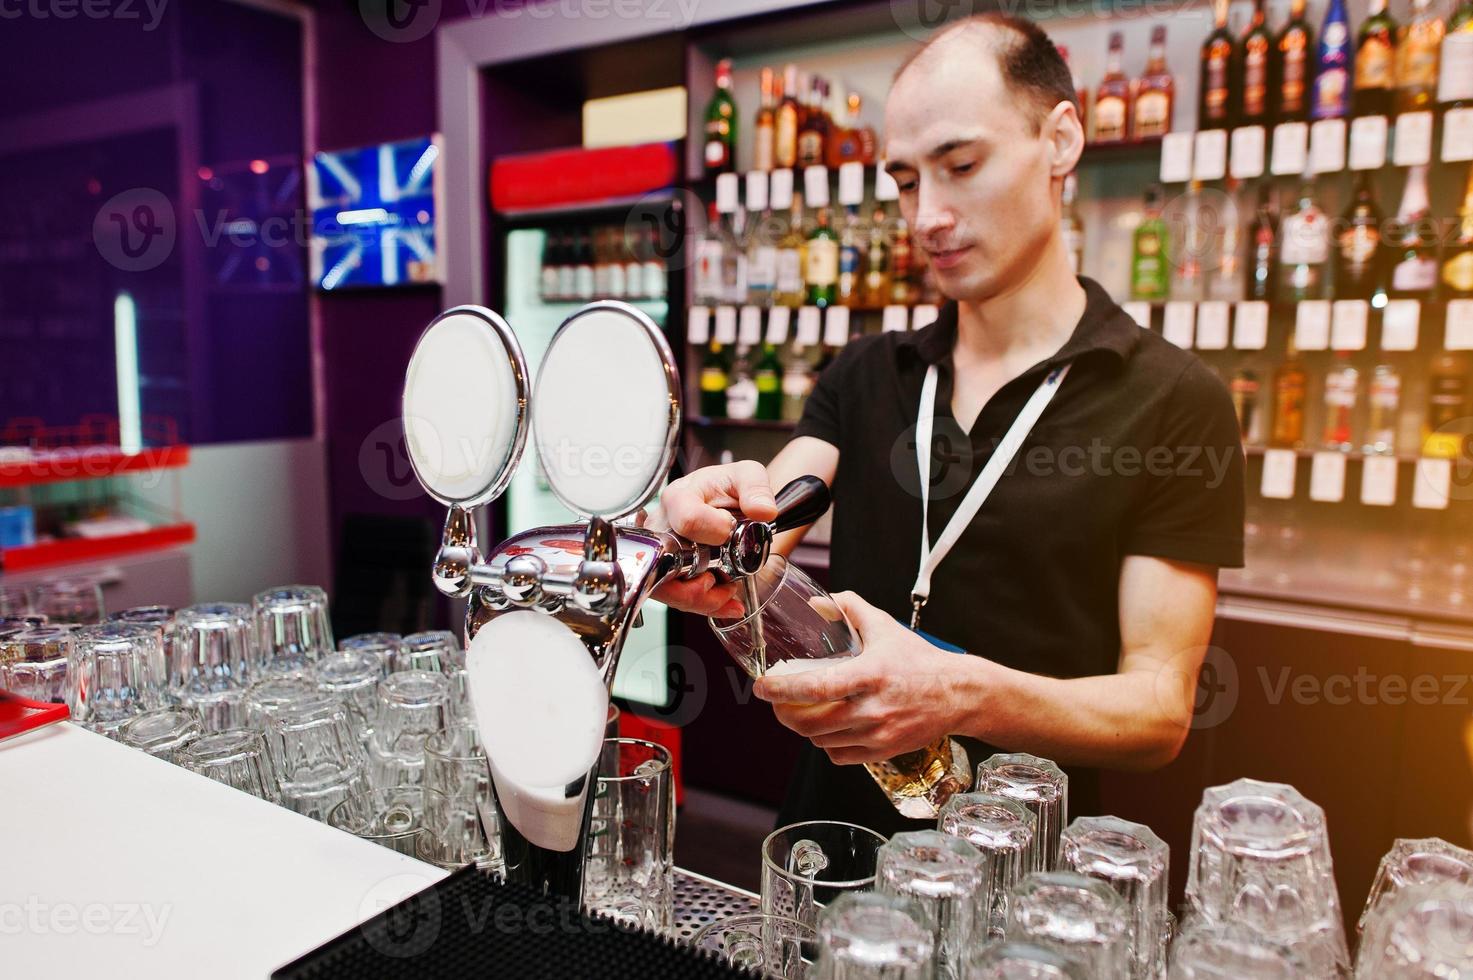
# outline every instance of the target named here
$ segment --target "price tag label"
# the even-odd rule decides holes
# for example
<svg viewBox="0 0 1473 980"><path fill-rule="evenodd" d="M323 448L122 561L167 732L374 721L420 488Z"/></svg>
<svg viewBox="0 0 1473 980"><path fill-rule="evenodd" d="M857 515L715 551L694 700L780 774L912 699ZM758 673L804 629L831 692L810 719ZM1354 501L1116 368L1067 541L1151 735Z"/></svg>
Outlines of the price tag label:
<svg viewBox="0 0 1473 980"><path fill-rule="evenodd" d="M829 203L829 180L827 167L820 165L813 165L804 168L804 207L815 208L827 207Z"/></svg>
<svg viewBox="0 0 1473 980"><path fill-rule="evenodd" d="M799 345L806 347L818 346L820 340L821 322L821 310L817 307L805 306L799 308L797 322L796 339Z"/></svg>
<svg viewBox="0 0 1473 980"><path fill-rule="evenodd" d="M1230 173L1236 179L1250 179L1262 176L1264 169L1266 145L1266 132L1263 126L1247 126L1234 129L1231 136Z"/></svg>
<svg viewBox="0 0 1473 980"><path fill-rule="evenodd" d="M1319 120L1313 123L1310 132L1310 169L1316 174L1343 171L1346 163L1346 121L1342 118Z"/></svg>
<svg viewBox="0 0 1473 980"><path fill-rule="evenodd" d="M735 212L739 199L739 186L737 173L723 173L716 178L716 204L718 212L725 214Z"/></svg>
<svg viewBox="0 0 1473 980"><path fill-rule="evenodd" d="M1308 143L1308 125L1303 122L1280 123L1274 130L1270 170L1275 175L1296 175L1303 174L1307 165Z"/></svg>
<svg viewBox="0 0 1473 980"><path fill-rule="evenodd" d="M1328 348L1331 313L1330 302L1326 300L1309 300L1298 303L1296 314L1295 337L1296 346L1301 350L1323 350Z"/></svg>
<svg viewBox="0 0 1473 980"><path fill-rule="evenodd" d="M903 332L907 330L909 313L906 307L898 305L891 305L884 308L882 316L882 332Z"/></svg>
<svg viewBox="0 0 1473 980"><path fill-rule="evenodd" d="M688 311L687 334L687 342L692 345L704 345L708 343L710 338L710 311L708 307L702 306L691 306Z"/></svg>
<svg viewBox="0 0 1473 980"><path fill-rule="evenodd" d="M1161 162L1159 176L1160 181L1164 183L1176 183L1189 181L1192 173L1192 154L1194 133L1189 132L1170 132L1163 137L1161 147Z"/></svg>
<svg viewBox="0 0 1473 980"><path fill-rule="evenodd" d="M1414 508L1442 510L1448 507L1451 490L1451 459L1422 457L1417 460L1412 501Z"/></svg>
<svg viewBox="0 0 1473 980"><path fill-rule="evenodd" d="M884 167L886 162L882 161L877 165L874 190L874 197L877 202L883 202L894 201L898 199L898 186L893 178Z"/></svg>
<svg viewBox="0 0 1473 980"><path fill-rule="evenodd" d="M745 195L747 211L751 214L758 214L768 208L768 173L761 171L753 171L746 174L745 179Z"/></svg>
<svg viewBox="0 0 1473 980"><path fill-rule="evenodd" d="M1448 302L1447 306L1444 348L1449 351L1473 349L1473 299L1456 299Z"/></svg>
<svg viewBox="0 0 1473 980"><path fill-rule="evenodd" d="M1183 349L1191 349L1193 341L1195 304L1183 301L1170 301L1164 307L1163 335L1165 339Z"/></svg>
<svg viewBox="0 0 1473 980"><path fill-rule="evenodd" d="M835 347L845 345L849 338L849 308L842 306L830 306L825 310L823 339L826 345Z"/></svg>
<svg viewBox="0 0 1473 980"><path fill-rule="evenodd" d="M1233 344L1235 348L1245 350L1262 350L1267 346L1268 304L1263 301L1244 301L1236 304L1235 312Z"/></svg>
<svg viewBox="0 0 1473 980"><path fill-rule="evenodd" d="M746 346L754 346L762 343L762 332L761 309L751 305L740 308L738 335L738 344Z"/></svg>
<svg viewBox="0 0 1473 980"><path fill-rule="evenodd" d="M1222 301L1205 301L1198 305L1195 338L1195 347L1204 350L1219 350L1227 348L1229 343L1229 305Z"/></svg>
<svg viewBox="0 0 1473 980"><path fill-rule="evenodd" d="M1346 454L1338 452L1324 451L1315 453L1312 460L1309 495L1311 500L1322 502L1340 502L1344 497L1346 470Z"/></svg>
<svg viewBox="0 0 1473 980"><path fill-rule="evenodd" d="M1371 170L1381 168L1385 163L1389 128L1386 116L1367 116L1354 119L1351 125L1350 135L1349 165L1352 170Z"/></svg>
<svg viewBox="0 0 1473 980"><path fill-rule="evenodd" d="M856 162L848 162L841 165L839 169L839 186L838 203L842 206L860 205L863 201L864 191L864 171L863 164Z"/></svg>
<svg viewBox="0 0 1473 980"><path fill-rule="evenodd" d="M791 208L794 185L794 177L792 169L779 169L772 172L769 176L769 205L775 211L786 211Z"/></svg>
<svg viewBox="0 0 1473 980"><path fill-rule="evenodd" d="M1144 301L1130 301L1122 304L1122 308L1141 328L1150 330L1151 326L1151 307L1149 303Z"/></svg>
<svg viewBox="0 0 1473 980"><path fill-rule="evenodd" d="M1415 350L1418 344L1420 309L1420 303L1413 299L1389 300L1383 313L1380 347L1387 351L1408 351Z"/></svg>
<svg viewBox="0 0 1473 980"><path fill-rule="evenodd" d="M767 342L776 345L786 344L789 335L790 309L785 306L775 306L769 310L766 338Z"/></svg>
<svg viewBox="0 0 1473 980"><path fill-rule="evenodd" d="M1332 311L1331 346L1334 350L1343 350L1352 351L1364 349L1366 345L1369 308L1367 301L1358 299L1334 301Z"/></svg>
<svg viewBox="0 0 1473 980"><path fill-rule="evenodd" d="M1410 166L1430 163L1433 131L1433 115L1429 110L1399 114L1396 119L1393 153L1393 164L1397 166Z"/></svg>
<svg viewBox="0 0 1473 980"><path fill-rule="evenodd" d="M1459 162L1473 160L1473 108L1455 108L1447 111L1443 118L1443 137L1441 149L1441 159L1446 162Z"/></svg>
<svg viewBox="0 0 1473 980"><path fill-rule="evenodd" d="M919 330L935 321L939 315L939 310L937 306L930 304L921 304L914 307L912 314L911 325L911 330Z"/></svg>
<svg viewBox="0 0 1473 980"><path fill-rule="evenodd" d="M1373 506L1391 506L1395 504L1397 490L1398 464L1395 456L1367 456L1364 460L1360 497L1361 504Z"/></svg>
<svg viewBox="0 0 1473 980"><path fill-rule="evenodd" d="M1226 175L1228 140L1226 130L1217 129L1197 132L1194 143L1192 169L1194 179L1208 181L1221 179Z"/></svg>
<svg viewBox="0 0 1473 980"><path fill-rule="evenodd" d="M1264 452L1260 496L1269 499L1290 499L1294 496L1297 458L1294 451L1286 449L1269 449Z"/></svg>
<svg viewBox="0 0 1473 980"><path fill-rule="evenodd" d="M714 337L715 341L724 345L731 345L737 342L737 312L735 307L724 306L715 308L715 320Z"/></svg>

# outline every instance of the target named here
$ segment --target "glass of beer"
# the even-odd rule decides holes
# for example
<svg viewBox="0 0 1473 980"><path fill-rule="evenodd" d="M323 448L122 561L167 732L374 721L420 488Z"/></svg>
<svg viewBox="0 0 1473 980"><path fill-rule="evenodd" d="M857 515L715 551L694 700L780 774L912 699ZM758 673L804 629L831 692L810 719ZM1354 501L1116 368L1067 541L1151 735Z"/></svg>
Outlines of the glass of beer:
<svg viewBox="0 0 1473 980"><path fill-rule="evenodd" d="M757 573L744 579L735 599L708 622L725 649L751 677L827 669L861 652L860 638L832 597L803 572L780 555L773 555ZM971 786L970 764L964 749L947 735L929 745L878 763L870 763L865 766L900 814L911 818L936 819L947 799Z"/></svg>

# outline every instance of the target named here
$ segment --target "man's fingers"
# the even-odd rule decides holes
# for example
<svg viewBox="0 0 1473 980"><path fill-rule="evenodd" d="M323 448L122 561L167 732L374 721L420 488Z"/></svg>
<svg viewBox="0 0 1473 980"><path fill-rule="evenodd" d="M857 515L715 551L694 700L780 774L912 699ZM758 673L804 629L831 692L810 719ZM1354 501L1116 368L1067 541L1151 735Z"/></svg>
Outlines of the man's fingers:
<svg viewBox="0 0 1473 980"><path fill-rule="evenodd" d="M662 496L662 507L670 528L676 533L697 542L710 545L719 545L727 541L737 520L731 512L712 505L697 485L680 486L680 480L668 488Z"/></svg>
<svg viewBox="0 0 1473 980"><path fill-rule="evenodd" d="M853 702L842 701L817 704L774 704L774 714L781 724L798 734L811 739L854 730L856 723Z"/></svg>
<svg viewBox="0 0 1473 980"><path fill-rule="evenodd" d="M738 618L743 614L740 600L736 598L736 585L732 583L716 584L714 576L709 572L690 580L667 580L653 592L653 597L674 608L700 615L722 618Z"/></svg>
<svg viewBox="0 0 1473 980"><path fill-rule="evenodd" d="M773 491L769 484L769 479L765 466L752 460L734 463L730 468L733 484L729 489L738 500L742 513L751 520L769 521L776 517L777 509Z"/></svg>
<svg viewBox="0 0 1473 980"><path fill-rule="evenodd" d="M776 676L768 675L758 679L754 685L754 693L760 698L775 704L780 703L809 704L826 701L838 701L863 692L868 686L868 680L864 672L855 670L851 660L849 663Z"/></svg>

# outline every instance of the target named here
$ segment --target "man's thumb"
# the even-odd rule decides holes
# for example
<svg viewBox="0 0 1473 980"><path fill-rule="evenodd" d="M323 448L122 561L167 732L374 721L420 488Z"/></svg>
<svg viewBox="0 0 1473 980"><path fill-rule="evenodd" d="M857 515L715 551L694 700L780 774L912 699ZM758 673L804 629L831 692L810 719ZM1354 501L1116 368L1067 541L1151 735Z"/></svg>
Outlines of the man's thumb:
<svg viewBox="0 0 1473 980"><path fill-rule="evenodd" d="M853 627L858 633L862 642L866 641L872 634L881 620L889 623L890 619L882 611L865 601L858 594L851 591L833 593L833 599L846 616Z"/></svg>

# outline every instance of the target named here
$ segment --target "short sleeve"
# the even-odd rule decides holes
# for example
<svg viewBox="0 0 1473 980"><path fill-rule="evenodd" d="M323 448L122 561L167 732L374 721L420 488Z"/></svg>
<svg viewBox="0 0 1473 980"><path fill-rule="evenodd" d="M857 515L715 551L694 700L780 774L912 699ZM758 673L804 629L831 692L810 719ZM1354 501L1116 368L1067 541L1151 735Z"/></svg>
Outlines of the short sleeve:
<svg viewBox="0 0 1473 980"><path fill-rule="evenodd" d="M1244 460L1236 413L1223 383L1195 357L1178 378L1164 406L1154 445L1142 447L1145 478L1123 537L1123 553L1232 568L1243 566L1244 484Z"/></svg>
<svg viewBox="0 0 1473 980"><path fill-rule="evenodd" d="M846 380L852 373L855 362L869 343L881 338L873 336L854 340L847 344L820 374L807 400L803 414L795 429L794 437L811 436L822 440L836 447L840 446L842 392L847 389Z"/></svg>

